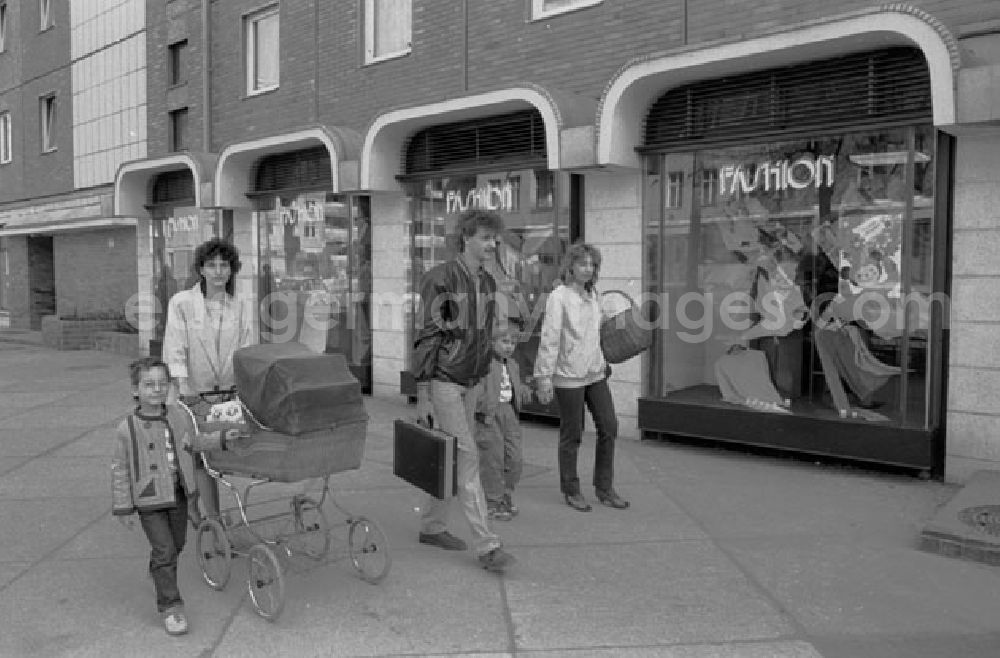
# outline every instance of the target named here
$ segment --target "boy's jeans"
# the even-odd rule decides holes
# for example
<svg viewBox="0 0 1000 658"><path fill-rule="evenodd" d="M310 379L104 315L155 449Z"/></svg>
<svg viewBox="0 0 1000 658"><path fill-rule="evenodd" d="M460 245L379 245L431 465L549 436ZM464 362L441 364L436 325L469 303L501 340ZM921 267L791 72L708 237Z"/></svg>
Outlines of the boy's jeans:
<svg viewBox="0 0 1000 658"><path fill-rule="evenodd" d="M582 438L585 405L590 410L597 432L593 485L598 491L610 491L613 485L615 441L618 429L617 418L610 390L606 378L584 387L574 388L555 387L555 396L558 402L560 422L558 455L561 493L572 495L581 494L577 468L577 457Z"/></svg>
<svg viewBox="0 0 1000 658"><path fill-rule="evenodd" d="M471 387L432 379L430 383L430 394L434 412L435 427L456 437L456 447L458 499L471 530L475 553L483 555L500 546L500 539L489 527L486 501L480 480L478 453L472 434L476 404L483 388L481 383ZM451 499L441 500L431 496L427 496L422 517L422 533L435 534L446 531Z"/></svg>
<svg viewBox="0 0 1000 658"><path fill-rule="evenodd" d="M499 403L492 425L477 421L476 426L476 442L479 450L480 472L483 487L488 503L499 503L505 492L513 492L520 479L523 466L521 430L518 417L512 405L508 403Z"/></svg>
<svg viewBox="0 0 1000 658"><path fill-rule="evenodd" d="M177 566L178 558L185 544L188 519L187 499L182 487L177 487L175 493L177 500L175 507L158 510L139 512L140 523L151 545L149 569L154 581L158 612L163 613L172 608L183 604L177 583Z"/></svg>

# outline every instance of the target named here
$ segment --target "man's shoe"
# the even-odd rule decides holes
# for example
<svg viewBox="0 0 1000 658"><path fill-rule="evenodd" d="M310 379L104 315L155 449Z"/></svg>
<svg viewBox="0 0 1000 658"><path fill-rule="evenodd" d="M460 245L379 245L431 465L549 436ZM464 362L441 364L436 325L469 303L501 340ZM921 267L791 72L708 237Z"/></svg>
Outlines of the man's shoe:
<svg viewBox="0 0 1000 658"><path fill-rule="evenodd" d="M485 554L479 556L479 561L483 568L493 573L504 573L506 569L516 563L514 556L506 552L501 548L497 547Z"/></svg>
<svg viewBox="0 0 1000 658"><path fill-rule="evenodd" d="M175 608L168 611L164 618L164 624L166 632L170 635L181 635L188 632L188 623L182 610Z"/></svg>
<svg viewBox="0 0 1000 658"><path fill-rule="evenodd" d="M463 551L467 549L466 542L446 531L438 533L419 533L419 540L420 543L438 547L446 550Z"/></svg>
<svg viewBox="0 0 1000 658"><path fill-rule="evenodd" d="M565 494L565 500L568 505L577 511L586 512L590 512L592 509L591 505L583 498L582 494L576 493L578 494Z"/></svg>
<svg viewBox="0 0 1000 658"><path fill-rule="evenodd" d="M493 520L504 521L511 521L512 515L506 507L503 501L496 503L488 503L488 517Z"/></svg>
<svg viewBox="0 0 1000 658"><path fill-rule="evenodd" d="M502 503L511 516L517 516L519 512L519 508L512 502L511 494L505 493L503 497Z"/></svg>
<svg viewBox="0 0 1000 658"><path fill-rule="evenodd" d="M627 509L630 505L629 501L622 498L612 489L605 491L597 490L596 495L598 499L602 504L618 509Z"/></svg>

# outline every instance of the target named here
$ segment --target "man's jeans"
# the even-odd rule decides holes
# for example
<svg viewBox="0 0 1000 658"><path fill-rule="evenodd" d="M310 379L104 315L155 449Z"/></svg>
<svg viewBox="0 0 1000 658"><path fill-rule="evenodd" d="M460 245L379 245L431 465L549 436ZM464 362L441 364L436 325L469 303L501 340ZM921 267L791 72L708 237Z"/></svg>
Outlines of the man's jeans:
<svg viewBox="0 0 1000 658"><path fill-rule="evenodd" d="M177 566L178 558L185 544L188 519L187 499L182 487L176 487L177 503L175 507L152 511L139 511L140 522L151 546L149 569L154 581L158 612L163 613L173 607L183 605L177 582Z"/></svg>
<svg viewBox="0 0 1000 658"><path fill-rule="evenodd" d="M582 437L584 417L584 406L590 410L597 432L593 485L598 491L608 491L613 487L615 439L618 429L612 396L606 378L587 386L576 388L554 388L559 408L560 422L558 455L561 493L572 495L581 494L580 484L577 472L577 459Z"/></svg>
<svg viewBox="0 0 1000 658"><path fill-rule="evenodd" d="M497 412L491 424L476 421L476 441L479 451L481 478L484 491L488 502L499 503L505 492L513 492L520 479L523 467L522 446L522 434L517 413L509 402L498 403Z"/></svg>
<svg viewBox="0 0 1000 658"><path fill-rule="evenodd" d="M483 388L481 382L472 388L433 379L430 383L430 394L434 412L435 427L456 437L456 450L458 499L471 530L475 553L482 555L501 545L500 539L489 527L486 501L480 480L478 453L472 434L476 404ZM428 495L422 518L422 532L430 535L446 531L451 499L441 500Z"/></svg>

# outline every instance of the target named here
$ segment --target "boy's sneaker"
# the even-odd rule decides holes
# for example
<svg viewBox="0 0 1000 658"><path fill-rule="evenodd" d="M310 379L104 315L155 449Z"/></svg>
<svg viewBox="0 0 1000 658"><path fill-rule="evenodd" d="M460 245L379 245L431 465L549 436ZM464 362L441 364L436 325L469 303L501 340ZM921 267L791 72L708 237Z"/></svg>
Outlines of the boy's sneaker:
<svg viewBox="0 0 1000 658"><path fill-rule="evenodd" d="M503 501L497 502L488 502L488 517L493 520L503 521L507 521L511 520L512 516L511 512L506 507Z"/></svg>
<svg viewBox="0 0 1000 658"><path fill-rule="evenodd" d="M512 502L511 494L505 493L502 500L502 504L512 517L517 516L519 512L519 508Z"/></svg>
<svg viewBox="0 0 1000 658"><path fill-rule="evenodd" d="M516 563L514 556L502 550L502 548L498 547L485 554L479 556L479 561L483 568L493 573L504 573L506 569Z"/></svg>
<svg viewBox="0 0 1000 658"><path fill-rule="evenodd" d="M175 608L168 611L164 618L164 625L167 633L174 636L184 634L188 632L188 623L182 610Z"/></svg>

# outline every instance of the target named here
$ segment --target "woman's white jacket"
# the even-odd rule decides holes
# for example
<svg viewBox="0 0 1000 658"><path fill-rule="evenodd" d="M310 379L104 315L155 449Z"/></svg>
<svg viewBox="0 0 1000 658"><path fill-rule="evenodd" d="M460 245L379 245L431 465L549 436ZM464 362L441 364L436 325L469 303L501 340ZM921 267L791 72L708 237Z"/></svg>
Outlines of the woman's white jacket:
<svg viewBox="0 0 1000 658"><path fill-rule="evenodd" d="M196 284L192 288L178 292L169 300L163 347L163 359L167 364L173 377L188 379L180 395L191 395L216 389L228 389L234 386L232 357L235 350L253 343L252 311L237 298L227 296L220 317L209 313L200 285Z"/></svg>
<svg viewBox="0 0 1000 658"><path fill-rule="evenodd" d="M600 329L602 318L600 296L596 289L589 293L567 285L558 285L548 296L534 369L535 381L551 380L555 387L575 387L584 386L600 380L605 376L606 364L600 345Z"/></svg>

